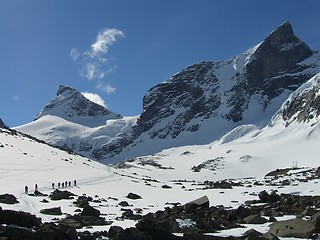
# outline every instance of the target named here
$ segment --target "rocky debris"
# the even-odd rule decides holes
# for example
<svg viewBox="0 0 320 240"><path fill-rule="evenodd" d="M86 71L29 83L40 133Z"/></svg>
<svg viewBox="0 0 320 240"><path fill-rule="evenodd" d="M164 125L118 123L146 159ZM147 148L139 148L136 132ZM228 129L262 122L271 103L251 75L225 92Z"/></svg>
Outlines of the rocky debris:
<svg viewBox="0 0 320 240"><path fill-rule="evenodd" d="M44 209L40 210L40 213L50 215L62 215L61 207L54 207L52 208Z"/></svg>
<svg viewBox="0 0 320 240"><path fill-rule="evenodd" d="M134 200L141 199L143 198L137 194L133 193L130 192L127 196L127 198Z"/></svg>
<svg viewBox="0 0 320 240"><path fill-rule="evenodd" d="M10 204L14 204L19 203L19 202L15 196L11 194L5 193L7 194L4 194L0 195L0 203Z"/></svg>
<svg viewBox="0 0 320 240"><path fill-rule="evenodd" d="M49 196L51 200L56 200L54 201L58 200L67 199L67 200L69 199L73 199L76 195L66 190L62 191L61 191L57 189L53 191Z"/></svg>

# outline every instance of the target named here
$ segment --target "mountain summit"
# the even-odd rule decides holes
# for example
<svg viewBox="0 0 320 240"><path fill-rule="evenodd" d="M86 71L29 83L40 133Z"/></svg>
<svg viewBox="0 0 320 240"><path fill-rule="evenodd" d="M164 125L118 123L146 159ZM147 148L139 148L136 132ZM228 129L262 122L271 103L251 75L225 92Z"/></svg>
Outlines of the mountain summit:
<svg viewBox="0 0 320 240"><path fill-rule="evenodd" d="M42 116L49 115L57 116L69 121L90 127L95 127L100 126L106 124L106 120L111 119L117 119L121 118L121 115L112 112L100 105L91 101L85 97L78 91L70 87L60 85L60 86L57 92L57 96L47 105L45 107L36 118L35 120L41 118Z"/></svg>

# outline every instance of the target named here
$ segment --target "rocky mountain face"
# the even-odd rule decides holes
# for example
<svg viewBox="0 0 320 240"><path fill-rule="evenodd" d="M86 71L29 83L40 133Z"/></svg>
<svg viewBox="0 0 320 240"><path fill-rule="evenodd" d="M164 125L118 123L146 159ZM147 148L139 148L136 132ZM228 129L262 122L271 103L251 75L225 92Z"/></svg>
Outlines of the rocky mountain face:
<svg viewBox="0 0 320 240"><path fill-rule="evenodd" d="M251 123L263 127L292 92L320 71L319 53L311 50L305 43L295 36L290 23L286 22L280 26L274 31L262 42L244 53L225 61L208 61L194 64L177 73L168 80L150 89L143 99L143 112L140 116L130 135L124 135L106 144L100 149L95 150L93 156L98 159L120 155L120 159L131 157L129 151L141 154L150 154L154 151L160 151L168 145L172 147L196 143L200 144L207 143L219 138L225 133L238 125ZM152 141L159 147L150 149L142 148L148 144Z"/></svg>
<svg viewBox="0 0 320 240"><path fill-rule="evenodd" d="M294 123L309 123L312 125L318 124L320 120L320 73L316 75L294 92L292 94L283 104L280 109L275 115L271 122L271 125L281 122L288 126Z"/></svg>
<svg viewBox="0 0 320 240"><path fill-rule="evenodd" d="M47 105L45 107L37 117L36 120L46 115L52 115L60 117L66 120L90 127L94 127L104 125L108 119L117 119L121 118L121 115L112 112L100 105L93 102L86 98L78 91L70 87L63 86L61 85L57 92L57 96Z"/></svg>

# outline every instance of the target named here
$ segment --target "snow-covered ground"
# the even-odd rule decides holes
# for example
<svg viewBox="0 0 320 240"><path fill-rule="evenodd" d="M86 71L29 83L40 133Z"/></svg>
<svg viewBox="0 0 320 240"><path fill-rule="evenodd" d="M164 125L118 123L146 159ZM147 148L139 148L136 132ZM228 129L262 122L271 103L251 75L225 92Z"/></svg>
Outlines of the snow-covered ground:
<svg viewBox="0 0 320 240"><path fill-rule="evenodd" d="M48 194L53 191L51 184L61 182L77 180L77 186L64 188L79 196L84 194L105 201L90 204L100 210L106 220L113 221L113 225L119 225L125 227L134 226L135 222L130 220L119 220L124 208L129 208L135 211L139 209L143 214L156 211L177 202L183 204L205 195L209 198L211 206L220 205L236 208L247 200L259 199L257 194L263 190L303 195L319 195L320 191L317 180L302 182L288 178L291 183L287 186L269 186L265 178L266 174L276 169L287 168L296 168L296 172L302 171L319 166L319 145L320 129L319 124L292 124L286 128L280 121L271 126L261 130L251 125L242 126L229 133L220 140L206 145L197 145L168 149L154 155L138 157L115 167L109 166L75 155L70 154L28 138L19 134L12 135L9 130L1 129L0 134L0 181L1 189L0 194L9 193L14 194L20 203L13 205L0 204L3 209L11 209L27 211L41 217L43 221L52 221L56 216L45 215L40 213L41 209L61 206L63 213L75 214L76 207L72 204L73 200L52 201L45 197L37 197L26 195L23 186L28 185L30 191L34 191L34 185L38 184L40 192ZM242 186L234 187L230 189L204 189L203 182L208 181L217 181L231 178L235 182L241 182ZM140 195L143 199L131 200L126 197L131 192ZM220 234L241 234L245 229L240 229ZM100 230L108 230L109 226L94 227L91 231ZM122 207L117 204L122 201L127 201L130 207ZM263 232L267 230L267 225L255 227ZM48 199L49 203L42 203L43 198ZM263 185L253 185L257 180ZM198 167L198 171L193 171L192 167ZM162 188L163 184L173 188Z"/></svg>

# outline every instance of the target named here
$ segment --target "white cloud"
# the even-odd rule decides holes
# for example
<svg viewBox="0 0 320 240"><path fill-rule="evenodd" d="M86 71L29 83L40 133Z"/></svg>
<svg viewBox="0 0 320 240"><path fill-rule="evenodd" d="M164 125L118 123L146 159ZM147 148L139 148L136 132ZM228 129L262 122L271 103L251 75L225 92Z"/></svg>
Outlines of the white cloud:
<svg viewBox="0 0 320 240"><path fill-rule="evenodd" d="M96 103L106 108L106 106L105 102L98 94L87 92L82 92L81 94L85 97L91 101Z"/></svg>
<svg viewBox="0 0 320 240"><path fill-rule="evenodd" d="M107 93L112 93L116 91L116 88L111 86L112 85L106 84L102 84L104 83L99 82L97 86L98 89L103 91Z"/></svg>
<svg viewBox="0 0 320 240"><path fill-rule="evenodd" d="M117 29L104 29L97 34L96 40L91 46L90 50L82 52L80 52L75 48L71 49L70 56L75 62L79 62L81 65L81 70L79 71L80 75L90 80L96 79L100 79L104 78L107 74L112 72L116 67L115 65L110 62L107 55L110 46L116 42L119 37L124 37L123 32Z"/></svg>
<svg viewBox="0 0 320 240"><path fill-rule="evenodd" d="M117 39L117 37L124 37L124 36L123 32L117 29L104 29L104 30L99 32L97 38L96 37L96 42L91 45L91 53L96 56L96 55L105 54L107 53L109 48Z"/></svg>
<svg viewBox="0 0 320 240"><path fill-rule="evenodd" d="M13 100L16 101L20 101L21 98L18 96L13 96Z"/></svg>
<svg viewBox="0 0 320 240"><path fill-rule="evenodd" d="M80 74L84 77L88 79L89 80L97 79L101 79L105 76L105 72L104 72L100 69L99 64L98 64L94 62L88 62L81 70Z"/></svg>
<svg viewBox="0 0 320 240"><path fill-rule="evenodd" d="M70 53L70 57L74 60L72 61L77 61L80 56L80 55L79 51L75 48L73 48Z"/></svg>

